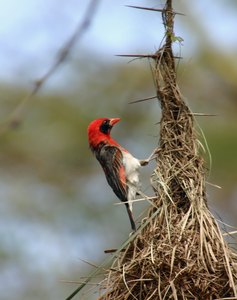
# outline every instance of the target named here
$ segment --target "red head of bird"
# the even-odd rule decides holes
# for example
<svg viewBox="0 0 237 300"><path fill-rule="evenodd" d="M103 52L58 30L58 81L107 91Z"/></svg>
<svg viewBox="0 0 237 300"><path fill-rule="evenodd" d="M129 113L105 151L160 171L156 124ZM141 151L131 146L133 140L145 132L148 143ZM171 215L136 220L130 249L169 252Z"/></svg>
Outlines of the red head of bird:
<svg viewBox="0 0 237 300"><path fill-rule="evenodd" d="M88 129L88 137L90 148L94 151L102 144L106 144L108 143L115 146L118 146L117 142L112 139L110 135L110 132L113 127L116 123L120 121L120 118L101 118L93 121L89 124Z"/></svg>

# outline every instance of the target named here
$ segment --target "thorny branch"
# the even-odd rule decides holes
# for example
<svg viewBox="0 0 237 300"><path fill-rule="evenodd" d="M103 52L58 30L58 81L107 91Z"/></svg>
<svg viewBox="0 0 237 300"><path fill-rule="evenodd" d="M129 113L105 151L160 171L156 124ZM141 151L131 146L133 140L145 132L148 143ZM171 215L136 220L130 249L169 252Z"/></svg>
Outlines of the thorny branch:
<svg viewBox="0 0 237 300"><path fill-rule="evenodd" d="M32 99L46 83L49 79L58 69L60 65L65 62L73 48L82 38L84 34L88 29L91 24L93 18L97 9L100 0L91 0L86 11L84 18L78 25L76 29L69 39L65 43L59 50L57 54L54 62L48 70L42 77L35 80L32 89L26 97L22 99L22 101L16 107L10 115L5 123L3 123L0 129L0 134L2 134L6 131L11 128L17 128L21 124L22 120L23 111L29 101L33 100Z"/></svg>

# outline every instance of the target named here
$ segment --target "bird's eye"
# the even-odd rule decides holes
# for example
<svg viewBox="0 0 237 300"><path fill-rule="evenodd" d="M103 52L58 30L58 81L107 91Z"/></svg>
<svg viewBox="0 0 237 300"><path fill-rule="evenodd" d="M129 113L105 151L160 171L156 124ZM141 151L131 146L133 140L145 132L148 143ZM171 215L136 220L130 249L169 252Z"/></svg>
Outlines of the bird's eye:
<svg viewBox="0 0 237 300"><path fill-rule="evenodd" d="M109 120L104 120L102 124L105 125L109 125Z"/></svg>
<svg viewBox="0 0 237 300"><path fill-rule="evenodd" d="M100 131L105 134L108 134L110 131L112 127L110 124L110 121L111 120L107 119L103 121L100 127Z"/></svg>

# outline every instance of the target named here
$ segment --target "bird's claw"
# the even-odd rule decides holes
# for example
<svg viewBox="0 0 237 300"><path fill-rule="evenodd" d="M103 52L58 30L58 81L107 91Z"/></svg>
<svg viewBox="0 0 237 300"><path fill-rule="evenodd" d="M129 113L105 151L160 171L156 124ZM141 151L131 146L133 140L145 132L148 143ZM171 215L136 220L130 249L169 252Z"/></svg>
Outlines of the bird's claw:
<svg viewBox="0 0 237 300"><path fill-rule="evenodd" d="M140 165L142 166L146 166L149 162L149 160L147 159L143 160L140 160Z"/></svg>
<svg viewBox="0 0 237 300"><path fill-rule="evenodd" d="M141 160L140 161L141 166L146 166L149 162L157 157L157 155L161 149L160 148L156 148L147 159Z"/></svg>

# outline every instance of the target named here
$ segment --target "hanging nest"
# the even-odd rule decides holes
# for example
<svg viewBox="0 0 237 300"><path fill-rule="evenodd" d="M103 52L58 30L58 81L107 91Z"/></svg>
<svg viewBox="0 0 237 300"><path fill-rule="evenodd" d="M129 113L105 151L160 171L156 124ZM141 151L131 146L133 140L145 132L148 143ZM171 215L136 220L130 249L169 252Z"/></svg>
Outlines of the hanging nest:
<svg viewBox="0 0 237 300"><path fill-rule="evenodd" d="M157 90L157 97L161 105L162 115L160 126L160 144L156 167L151 177L151 183L156 196L153 200L147 216L138 230L123 249L118 253L105 279L101 284L102 294L100 300L136 300L169 299L237 299L237 256L225 241L217 223L207 205L205 183L206 168L200 153L200 143L195 132L193 115L183 100L176 82L175 64L171 46L174 39L173 26L174 14L172 10L171 0L167 0L166 6L162 12L163 20L166 31L166 39L164 44L158 52L151 56L153 60L153 75Z"/></svg>

